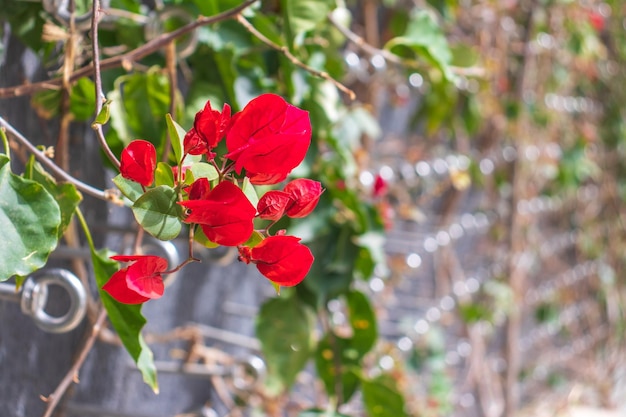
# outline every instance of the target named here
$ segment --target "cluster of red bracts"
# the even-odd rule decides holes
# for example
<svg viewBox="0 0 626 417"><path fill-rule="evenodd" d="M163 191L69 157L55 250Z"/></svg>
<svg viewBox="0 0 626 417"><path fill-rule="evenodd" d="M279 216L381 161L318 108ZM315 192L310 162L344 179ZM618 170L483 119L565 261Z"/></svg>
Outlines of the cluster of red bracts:
<svg viewBox="0 0 626 417"><path fill-rule="evenodd" d="M248 264L253 263L264 276L279 286L293 286L302 281L313 263L311 251L294 236L286 236L284 229L271 236L269 230L270 226L284 216L295 218L305 217L313 211L323 191L320 183L309 179L296 179L289 182L280 190L266 191L255 208L238 184L243 175L254 185L272 185L284 181L292 170L302 162L310 145L311 129L308 113L286 102L280 96L265 94L251 101L242 111L231 116L231 108L225 104L221 112L212 109L209 102L196 115L193 126L183 139L184 155L204 155L207 161L214 161L216 157L214 150L225 137L227 150L219 179L212 184L207 178L198 178L189 186L182 188L182 199L177 203L184 207L185 216L180 220L193 226L198 225L210 241L220 245L238 247L241 260ZM167 261L157 256L115 256L111 259L131 263L113 275L102 288L119 302L131 304L141 303L161 296L164 290L162 274L167 273ZM142 140L134 140L122 151L120 171L123 177L141 184L144 188L152 186L157 159L156 151L152 143ZM271 225L259 231L264 240L254 246L246 245L254 232L254 218L272 221Z"/></svg>

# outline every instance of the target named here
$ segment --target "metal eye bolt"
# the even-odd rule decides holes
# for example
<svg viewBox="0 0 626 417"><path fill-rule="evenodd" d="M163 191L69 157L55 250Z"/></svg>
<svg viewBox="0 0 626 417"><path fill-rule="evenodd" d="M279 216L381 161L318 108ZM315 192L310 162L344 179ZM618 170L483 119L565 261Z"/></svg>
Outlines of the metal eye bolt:
<svg viewBox="0 0 626 417"><path fill-rule="evenodd" d="M78 326L85 316L87 300L85 289L79 279L69 271L64 269L55 268L41 270L27 277L20 290L16 292L13 284L0 284L0 299L19 302L22 313L31 317L39 328L50 333L63 333L71 331ZM45 310L48 300L48 288L55 285L61 287L68 293L70 305L66 313L61 316L52 316Z"/></svg>

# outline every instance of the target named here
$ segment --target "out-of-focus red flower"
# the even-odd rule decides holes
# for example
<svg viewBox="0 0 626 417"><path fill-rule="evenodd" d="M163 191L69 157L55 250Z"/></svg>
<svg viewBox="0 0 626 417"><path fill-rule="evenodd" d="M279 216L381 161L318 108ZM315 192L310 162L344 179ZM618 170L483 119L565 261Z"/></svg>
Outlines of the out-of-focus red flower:
<svg viewBox="0 0 626 417"><path fill-rule="evenodd" d="M305 156L311 141L311 127L308 112L289 104L279 96L272 94L264 94L249 102L242 111L233 116L232 124L226 138L228 152L225 156L235 162L235 169L239 174L244 168L252 184L274 184L283 180L297 166L301 163Z"/></svg>
<svg viewBox="0 0 626 417"><path fill-rule="evenodd" d="M209 154L212 149L216 147L219 142L225 135L230 125L231 115L231 107L225 103L221 113L211 108L210 101L207 101L204 108L195 114L194 125L187 133L183 141L184 148L184 152L193 155Z"/></svg>
<svg viewBox="0 0 626 417"><path fill-rule="evenodd" d="M177 183L178 175L178 167L179 166L175 165L171 167L175 183ZM185 182L184 181L186 176L186 172L190 167L190 165L183 165L182 168L181 177L181 181Z"/></svg>
<svg viewBox="0 0 626 417"><path fill-rule="evenodd" d="M266 192L259 200L257 207L258 214L261 219L270 220L278 220L283 216L286 208L293 201L288 193L274 190Z"/></svg>
<svg viewBox="0 0 626 417"><path fill-rule="evenodd" d="M594 11L592 11L588 13L588 15L589 21L596 31L599 32L603 31L605 26L605 18L601 13Z"/></svg>
<svg viewBox="0 0 626 417"><path fill-rule="evenodd" d="M253 219L256 213L256 209L250 202L241 189L231 182L223 181L207 194L205 198L197 200L190 200L178 203L188 209L189 213L184 222L199 224L209 240L220 245L231 246L236 246L245 242L251 236L253 229Z"/></svg>
<svg viewBox="0 0 626 417"><path fill-rule="evenodd" d="M301 218L306 216L311 213L316 206L323 191L321 185L321 183L310 179L303 178L291 181L285 186L284 191L291 197L292 202L286 209L286 214L292 218Z"/></svg>
<svg viewBox="0 0 626 417"><path fill-rule="evenodd" d="M159 298L163 295L164 289L163 279L161 273L166 271L168 267L166 260L158 256L146 255L120 256L112 256L111 259L122 262L133 262L130 265L116 272L102 288L116 300L121 303L128 304L139 304L149 300Z"/></svg>
<svg viewBox="0 0 626 417"><path fill-rule="evenodd" d="M376 175L373 187L373 196L375 197L379 197L384 195L387 191L388 187L387 183L380 175Z"/></svg>
<svg viewBox="0 0 626 417"><path fill-rule="evenodd" d="M299 242L301 239L293 236L270 236L253 248L243 247L239 247L240 259L247 263L254 263L259 271L267 278L273 282L282 286L294 286L301 282L309 271L312 265L314 258L309 248Z"/></svg>
<svg viewBox="0 0 626 417"><path fill-rule="evenodd" d="M143 140L135 140L122 150L120 164L120 173L125 178L136 182L145 187L150 186L154 180L154 173L156 166L156 149L150 142Z"/></svg>

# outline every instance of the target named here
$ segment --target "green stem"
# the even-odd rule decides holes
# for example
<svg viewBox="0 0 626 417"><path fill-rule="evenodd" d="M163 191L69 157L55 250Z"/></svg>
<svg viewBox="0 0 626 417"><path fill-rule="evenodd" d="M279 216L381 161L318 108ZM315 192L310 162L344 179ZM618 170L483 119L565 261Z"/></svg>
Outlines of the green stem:
<svg viewBox="0 0 626 417"><path fill-rule="evenodd" d="M9 160L11 159L10 155L10 151L8 139L6 132L4 127L0 127L0 135L5 151L5 153Z"/></svg>
<svg viewBox="0 0 626 417"><path fill-rule="evenodd" d="M76 215L82 228L86 238L89 246L92 252L94 253L96 252L95 247L89 228L85 219L79 207L77 207L76 210Z"/></svg>

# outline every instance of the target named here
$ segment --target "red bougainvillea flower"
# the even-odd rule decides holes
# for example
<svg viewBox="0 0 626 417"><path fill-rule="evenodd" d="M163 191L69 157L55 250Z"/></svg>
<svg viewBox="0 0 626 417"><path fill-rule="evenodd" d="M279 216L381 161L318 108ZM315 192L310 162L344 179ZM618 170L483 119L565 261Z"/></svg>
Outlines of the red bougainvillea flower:
<svg viewBox="0 0 626 417"><path fill-rule="evenodd" d="M207 101L204 108L197 113L194 121L194 125L185 136L183 143L184 147L184 152L193 155L210 154L211 149L213 149L225 135L230 125L231 115L231 109L229 105L225 104L221 113L211 108L210 101Z"/></svg>
<svg viewBox="0 0 626 417"><path fill-rule="evenodd" d="M234 115L231 126L226 138L228 152L225 156L235 162L235 169L240 174L243 168L253 184L274 184L284 180L291 171L303 161L311 141L311 127L308 112L289 104L279 96L272 94L264 94L249 102L242 111Z"/></svg>
<svg viewBox="0 0 626 417"><path fill-rule="evenodd" d="M290 182L285 186L284 191L286 193L291 197L292 202L286 209L286 214L292 218L301 218L306 216L311 213L318 203L323 190L320 182L304 178L302 179L297 179Z"/></svg>
<svg viewBox="0 0 626 417"><path fill-rule="evenodd" d="M120 169L121 175L125 178L136 182L145 187L150 186L154 180L154 173L156 166L156 149L150 142L143 140L133 140L121 153Z"/></svg>
<svg viewBox="0 0 626 417"><path fill-rule="evenodd" d="M270 220L278 220L283 216L286 209L292 202L292 200L289 194L283 191L277 191L275 190L266 192L259 200L257 207L258 214L261 219Z"/></svg>
<svg viewBox="0 0 626 417"><path fill-rule="evenodd" d="M116 301L126 304L139 304L149 300L159 298L163 295L164 289L163 279L161 273L166 271L168 267L166 260L158 256L146 255L124 256L121 255L117 256L112 256L111 259L122 262L133 262L130 265L115 273L102 288L113 297Z"/></svg>
<svg viewBox="0 0 626 417"><path fill-rule="evenodd" d="M293 236L270 236L253 248L243 247L239 247L240 259L247 263L254 263L259 271L267 278L273 282L282 286L294 286L301 282L309 271L312 265L314 258L309 248L299 242L301 239Z"/></svg>
<svg viewBox="0 0 626 417"><path fill-rule="evenodd" d="M253 219L256 214L256 210L240 188L231 182L223 181L207 194L205 198L197 200L190 200L178 203L188 209L189 213L184 222L189 223L195 223L200 225L208 239L217 244L228 246L236 246L248 240L253 230Z"/></svg>

